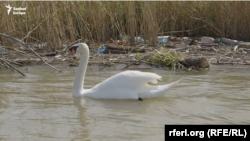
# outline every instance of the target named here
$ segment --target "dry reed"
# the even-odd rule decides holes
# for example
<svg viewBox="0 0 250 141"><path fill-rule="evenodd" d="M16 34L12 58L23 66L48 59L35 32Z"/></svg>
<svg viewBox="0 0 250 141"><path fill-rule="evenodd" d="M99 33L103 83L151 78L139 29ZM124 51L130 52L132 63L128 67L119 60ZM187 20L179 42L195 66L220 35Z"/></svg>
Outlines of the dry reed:
<svg viewBox="0 0 250 141"><path fill-rule="evenodd" d="M54 50L62 48L62 44L80 39L87 40L90 42L106 42L111 38L118 39L119 35L124 36L129 35L130 37L141 36L150 41L151 45L154 46L158 35L167 35L164 33L171 31L182 31L208 25L203 28L200 28L191 32L185 32L175 33L176 36L197 36L230 37L234 39L246 41L250 41L250 13L250 2L244 1L226 1L222 2L208 1L193 2L187 1L178 1L174 2L166 1L151 2L143 1L115 1L111 2L105 1L71 1L51 2L9 1L11 2L2 1L0 4L0 33L5 33L20 39L24 39L28 42L47 42L47 50ZM26 15L19 15L7 14L7 8L4 7L9 4L12 7L26 7ZM1 39L2 44L11 44L7 39Z"/></svg>

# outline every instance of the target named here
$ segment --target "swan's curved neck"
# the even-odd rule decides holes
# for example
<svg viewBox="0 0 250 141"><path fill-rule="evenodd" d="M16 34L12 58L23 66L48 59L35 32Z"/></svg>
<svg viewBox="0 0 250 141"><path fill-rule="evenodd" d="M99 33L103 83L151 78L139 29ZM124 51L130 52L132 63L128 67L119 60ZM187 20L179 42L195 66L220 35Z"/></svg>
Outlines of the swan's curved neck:
<svg viewBox="0 0 250 141"><path fill-rule="evenodd" d="M78 96L82 94L84 89L83 86L84 88L84 80L87 67L87 65L89 57L89 51L88 47L84 47L84 53L80 54L80 63L79 67L77 71L76 77L74 82L73 93L74 95Z"/></svg>

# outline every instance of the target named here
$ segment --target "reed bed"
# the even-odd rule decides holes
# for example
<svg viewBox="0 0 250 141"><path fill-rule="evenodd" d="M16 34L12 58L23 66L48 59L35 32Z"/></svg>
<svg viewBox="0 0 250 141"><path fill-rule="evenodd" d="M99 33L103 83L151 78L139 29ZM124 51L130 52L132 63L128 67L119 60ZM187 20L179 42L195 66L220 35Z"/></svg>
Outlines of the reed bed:
<svg viewBox="0 0 250 141"><path fill-rule="evenodd" d="M229 37L237 40L250 41L250 13L250 2L246 1L225 1L221 2L207 1L196 2L186 1L160 1L156 2L140 1L91 1L62 1L58 2L54 1L50 2L46 1L42 2L34 1L33 2L27 1L2 1L0 4L0 33L4 33L18 38L27 42L36 42L47 43L46 50L54 50L62 48L63 44L73 42L79 39L92 43L100 43L107 42L110 38L117 39L127 37L133 40L135 36L141 36L150 41L150 45L154 46L157 42L157 36L162 35L189 36L201 36L224 37ZM26 7L26 15L19 15L7 14L7 8L4 7L9 4L12 7ZM7 39L1 38L1 43L5 45L13 43ZM172 32L174 31L184 31L182 32ZM196 29L189 32L190 29Z"/></svg>

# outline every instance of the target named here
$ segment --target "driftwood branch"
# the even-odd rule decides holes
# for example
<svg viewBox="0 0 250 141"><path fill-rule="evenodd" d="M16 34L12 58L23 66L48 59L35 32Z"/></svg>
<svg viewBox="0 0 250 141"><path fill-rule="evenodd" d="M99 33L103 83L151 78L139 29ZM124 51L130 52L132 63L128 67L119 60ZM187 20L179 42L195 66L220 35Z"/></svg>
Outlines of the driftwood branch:
<svg viewBox="0 0 250 141"><path fill-rule="evenodd" d="M0 58L0 60L1 60L6 64L12 69L16 70L18 72L22 75L26 77L27 76L13 66L7 61L3 59Z"/></svg>
<svg viewBox="0 0 250 141"><path fill-rule="evenodd" d="M30 50L39 58L47 65L56 70L60 72L62 72L62 71L49 64L45 61L44 61L40 55L35 52L32 48L28 47L28 45L17 39L11 36L3 34L0 34L0 36L2 36L10 39L21 44L23 46L29 49Z"/></svg>
<svg viewBox="0 0 250 141"><path fill-rule="evenodd" d="M4 59L10 63L20 66L24 66L23 65L14 61L11 61L7 59Z"/></svg>
<svg viewBox="0 0 250 141"><path fill-rule="evenodd" d="M6 68L7 69L9 68L5 65L0 63L0 66L2 66Z"/></svg>

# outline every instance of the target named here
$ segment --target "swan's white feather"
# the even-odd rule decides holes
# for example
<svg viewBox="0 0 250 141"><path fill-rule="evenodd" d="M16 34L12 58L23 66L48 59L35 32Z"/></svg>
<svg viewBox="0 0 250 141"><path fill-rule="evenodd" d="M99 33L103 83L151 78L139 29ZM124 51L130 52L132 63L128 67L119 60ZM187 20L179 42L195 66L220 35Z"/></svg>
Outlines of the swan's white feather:
<svg viewBox="0 0 250 141"><path fill-rule="evenodd" d="M149 82L153 82L151 83L156 84L158 79L159 81L162 77L154 73L135 71L124 71L113 76L100 83L95 86L89 91L90 93L86 92L87 96L95 98L119 99L132 99L145 98L149 98L163 96L167 90L168 89L178 83L173 83L168 85L156 86L152 86L147 83Z"/></svg>
<svg viewBox="0 0 250 141"><path fill-rule="evenodd" d="M162 77L154 73L145 72L135 71L123 71L125 72L121 72L107 79L101 83L93 87L93 89L98 88L112 88L116 86L123 87L121 88L127 89L131 89L138 88L138 86L142 86L147 83L150 82L154 83L155 84L157 83L157 79L161 79Z"/></svg>
<svg viewBox="0 0 250 141"><path fill-rule="evenodd" d="M76 45L80 47L78 47L77 52L81 54L80 64L74 84L73 95L77 97L85 96L95 98L118 99L131 99L159 97L164 95L168 89L172 87L179 82L179 81L169 84L155 86L157 85L149 85L148 83L150 82L154 84L157 84L158 80L162 80L162 77L154 73L137 71L124 71L117 74L113 76L94 86L93 88L89 89L83 89L84 78L87 66L89 51L88 46L85 44L80 43Z"/></svg>

